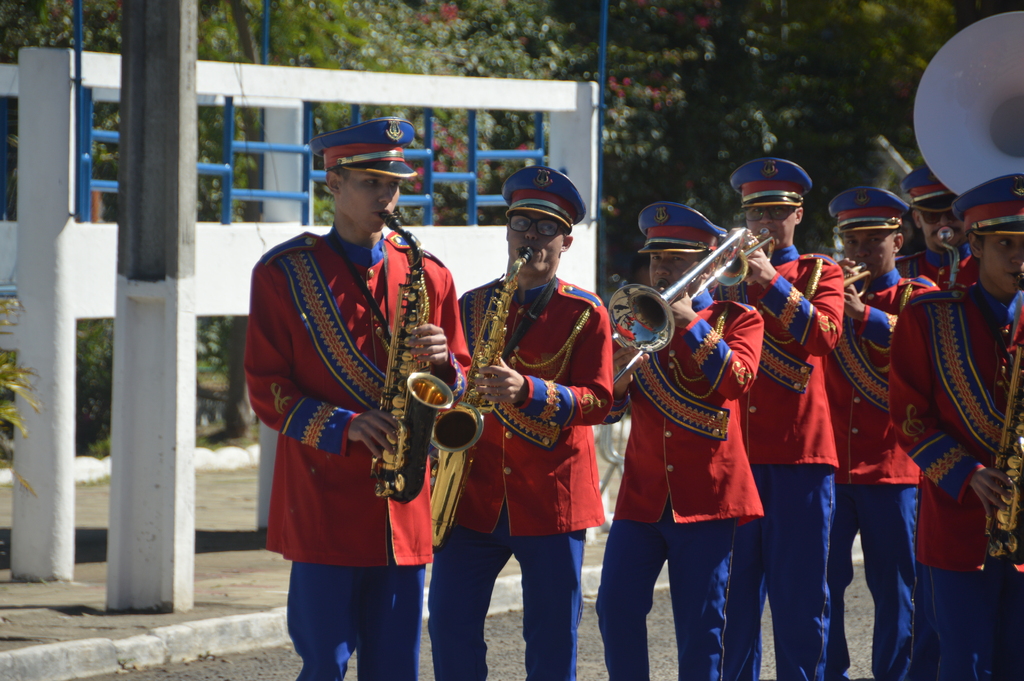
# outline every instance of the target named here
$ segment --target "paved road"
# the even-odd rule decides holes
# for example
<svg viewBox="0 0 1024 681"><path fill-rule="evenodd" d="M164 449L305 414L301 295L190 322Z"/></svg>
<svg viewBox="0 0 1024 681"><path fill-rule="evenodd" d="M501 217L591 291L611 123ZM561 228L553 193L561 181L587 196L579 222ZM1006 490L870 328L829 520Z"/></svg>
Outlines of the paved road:
<svg viewBox="0 0 1024 681"><path fill-rule="evenodd" d="M290 681L297 676L301 663L291 648L277 648L250 654L208 659L186 664L93 678L99 681L164 681L169 678L184 681ZM524 646L521 638L522 620L520 611L490 617L487 622L486 634L489 645L489 681L519 681L523 676L522 665ZM847 629L851 644L851 679L866 681L871 678L869 664L871 629L873 621L871 601L863 576L863 567L856 566L854 582L847 594ZM656 595L653 610L649 618L649 647L652 681L674 681L678 678L675 659L676 651L668 590L659 590ZM578 674L580 681L604 681L608 678L603 664L601 639L597 628L597 618L591 601L586 605L580 632ZM766 620L762 679L776 679L768 613ZM424 681L434 681L430 667L430 642L424 630L420 678ZM356 679L351 670L347 678Z"/></svg>

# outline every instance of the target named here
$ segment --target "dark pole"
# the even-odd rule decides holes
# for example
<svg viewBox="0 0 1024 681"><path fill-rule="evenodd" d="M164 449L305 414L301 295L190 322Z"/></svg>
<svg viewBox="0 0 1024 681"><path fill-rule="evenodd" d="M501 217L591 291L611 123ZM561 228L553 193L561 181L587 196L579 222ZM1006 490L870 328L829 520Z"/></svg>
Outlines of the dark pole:
<svg viewBox="0 0 1024 681"><path fill-rule="evenodd" d="M83 155L86 151L83 147L82 125L87 124L80 119L83 113L82 100L83 95L82 87L83 15L82 0L74 0L73 11L74 33L74 41L75 91L74 95L75 109L75 148L76 152L75 163L75 216L77 221L83 221L85 217L84 213L88 204L88 197L84 196L83 159Z"/></svg>
<svg viewBox="0 0 1024 681"><path fill-rule="evenodd" d="M607 37L609 6L607 0L601 0L599 51L599 118L597 147L598 163L597 183L598 247L598 256L597 271L598 275L597 290L600 295L605 295L607 284L607 233L605 213L602 209L603 197L603 172L604 168L603 145L603 133L606 107L605 98L605 86L607 78Z"/></svg>

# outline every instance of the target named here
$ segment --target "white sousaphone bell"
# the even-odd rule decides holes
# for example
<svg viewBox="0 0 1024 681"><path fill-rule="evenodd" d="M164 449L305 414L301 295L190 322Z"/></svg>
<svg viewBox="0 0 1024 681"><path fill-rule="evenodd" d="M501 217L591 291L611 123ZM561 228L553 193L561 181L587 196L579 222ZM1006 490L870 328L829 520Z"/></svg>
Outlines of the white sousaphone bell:
<svg viewBox="0 0 1024 681"><path fill-rule="evenodd" d="M971 25L959 32L936 53L923 74L915 99L914 124L918 146L932 172L954 193L960 194L995 177L1024 172L1024 12L1009 12L992 16Z"/></svg>

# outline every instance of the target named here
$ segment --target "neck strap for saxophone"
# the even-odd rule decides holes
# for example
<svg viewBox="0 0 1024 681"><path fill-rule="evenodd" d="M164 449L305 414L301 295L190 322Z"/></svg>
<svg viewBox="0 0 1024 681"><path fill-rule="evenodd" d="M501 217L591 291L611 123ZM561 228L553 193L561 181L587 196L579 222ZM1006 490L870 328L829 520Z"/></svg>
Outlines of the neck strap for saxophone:
<svg viewBox="0 0 1024 681"><path fill-rule="evenodd" d="M525 317L519 324L507 342L502 353L502 360L507 361L520 341L542 312L552 296L558 281L557 276L553 276L541 293L533 302L525 313Z"/></svg>
<svg viewBox="0 0 1024 681"><path fill-rule="evenodd" d="M326 239L335 251L341 255L353 278L357 283L365 298L368 306L379 321L386 341L390 344L391 338L390 324L385 314L371 293L362 275L356 270L355 266L347 252L345 245L336 230L332 227ZM388 300L387 285L387 276L388 252L385 244L383 252L381 275L385 289L384 294L385 306Z"/></svg>

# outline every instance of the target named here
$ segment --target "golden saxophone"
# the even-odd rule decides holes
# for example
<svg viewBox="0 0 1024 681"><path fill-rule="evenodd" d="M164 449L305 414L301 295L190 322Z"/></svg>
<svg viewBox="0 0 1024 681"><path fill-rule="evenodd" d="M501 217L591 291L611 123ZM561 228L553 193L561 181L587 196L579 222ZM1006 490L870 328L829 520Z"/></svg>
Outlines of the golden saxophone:
<svg viewBox="0 0 1024 681"><path fill-rule="evenodd" d="M472 461L467 452L479 439L483 431L483 415L493 410L493 404L479 395L476 384L482 369L499 363L504 349L506 333L506 323L512 297L517 289L519 270L534 256L531 247L521 247L499 291L491 298L481 326L468 375L466 394L455 407L441 412L435 422L433 443L439 450L431 501L431 508L434 548L439 551L447 540L454 525L457 506L462 494Z"/></svg>
<svg viewBox="0 0 1024 681"><path fill-rule="evenodd" d="M429 373L428 361L414 359L410 343L415 328L429 322L430 304L424 275L422 251L416 238L401 226L397 214L382 212L381 216L389 228L401 235L408 245L409 273L405 282L399 286L397 311L390 342L385 382L379 401L379 408L392 414L399 424L394 438L389 437L393 450L375 456L371 464L371 474L376 480L375 492L377 496L389 498L401 502L408 502L417 497L423 487L428 463L432 427L436 410L451 407L454 395L445 383Z"/></svg>
<svg viewBox="0 0 1024 681"><path fill-rule="evenodd" d="M994 467L1000 470L1010 478L1012 484L1003 497L1009 508L997 511L986 520L986 533L989 538L988 549L989 555L1008 560L1016 564L1024 564L1024 526L1021 515L1022 508L1021 471L1024 454L1024 384L1021 380L1023 348L1019 346L1014 351L1013 364L1000 447L996 457ZM1017 286L1024 291L1024 274L1017 276Z"/></svg>

